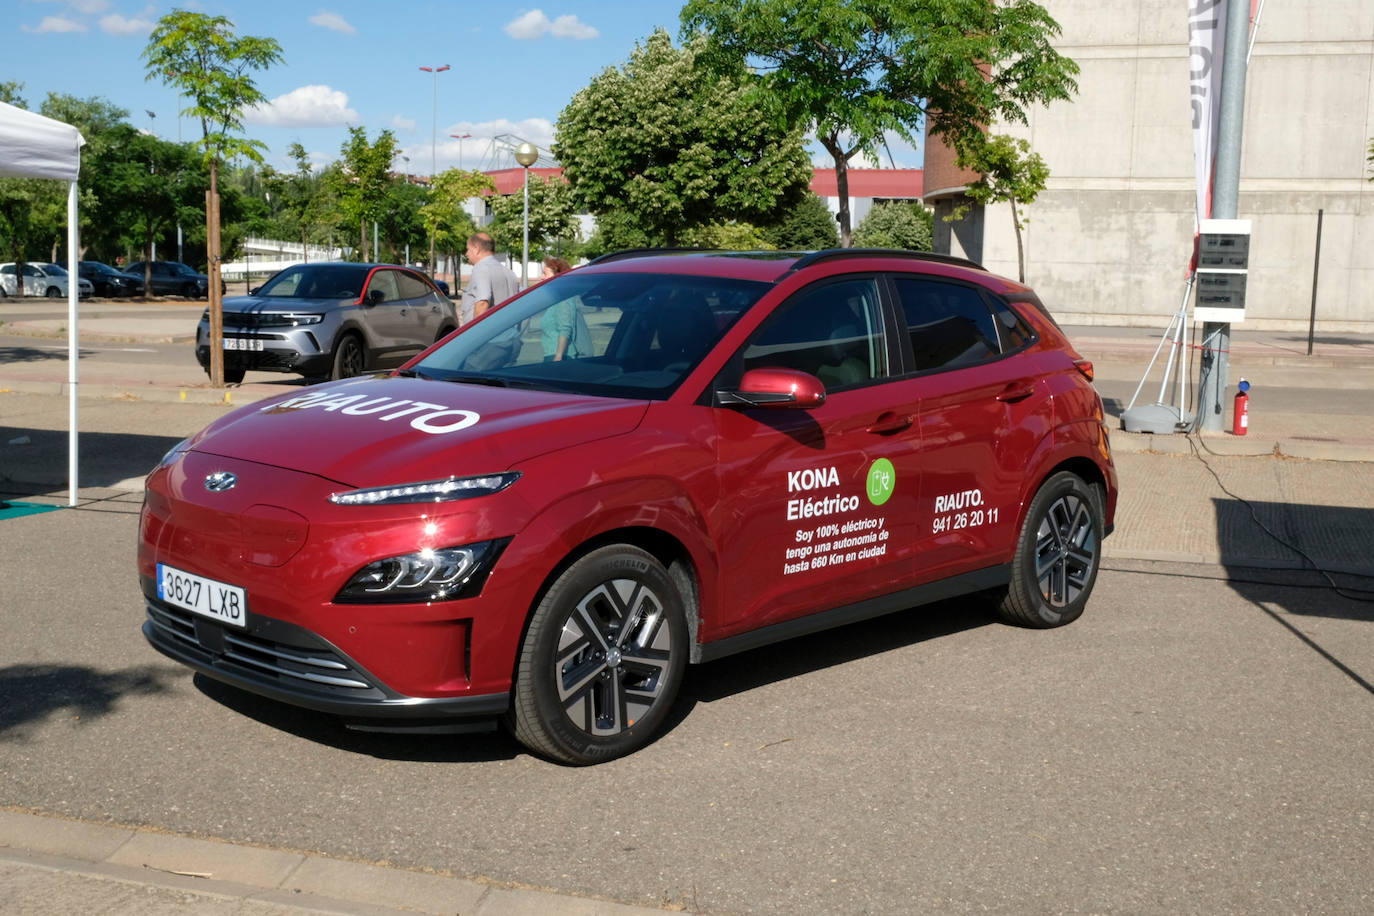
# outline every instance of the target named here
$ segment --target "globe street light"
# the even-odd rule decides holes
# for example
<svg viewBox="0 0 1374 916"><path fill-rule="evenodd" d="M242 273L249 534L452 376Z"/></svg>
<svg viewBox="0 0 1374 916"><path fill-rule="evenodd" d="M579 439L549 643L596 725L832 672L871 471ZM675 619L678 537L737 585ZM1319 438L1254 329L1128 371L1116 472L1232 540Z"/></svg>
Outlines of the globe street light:
<svg viewBox="0 0 1374 916"><path fill-rule="evenodd" d="M431 176L429 185L432 190L435 176L437 172L437 77L438 73L450 70L450 64L436 67L420 66L419 70L431 73L432 77L432 136L431 141L432 163ZM429 268L433 272L435 240L434 234L432 231L430 237Z"/></svg>
<svg viewBox="0 0 1374 916"><path fill-rule="evenodd" d="M517 147L514 154L515 159L524 169L524 199L523 232L522 272L520 280L520 288L524 290L528 279L529 223L529 167L538 160L538 149L532 144L525 142Z"/></svg>

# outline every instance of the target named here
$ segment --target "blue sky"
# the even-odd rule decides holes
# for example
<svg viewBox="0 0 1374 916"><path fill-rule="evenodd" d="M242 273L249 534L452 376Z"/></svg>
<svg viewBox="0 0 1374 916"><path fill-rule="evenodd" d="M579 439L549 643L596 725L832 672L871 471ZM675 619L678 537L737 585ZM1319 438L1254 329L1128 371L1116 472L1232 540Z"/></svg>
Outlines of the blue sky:
<svg viewBox="0 0 1374 916"><path fill-rule="evenodd" d="M595 0L554 0L540 7L469 0L389 2L341 0L320 4L290 0L189 0L181 7L230 18L238 33L274 37L282 46L285 62L256 76L257 85L272 103L246 118L246 134L268 145L267 162L285 168L287 145L298 140L321 163L337 159L349 126L364 126L372 138L383 128L391 128L408 163L398 157L396 168L423 174L459 165L487 169L514 165L492 138L509 134L548 148L558 116L571 97L605 67L622 65L638 41L663 26L676 38L681 0L638 0L632 3ZM125 0L8 0L0 81L19 80L29 107L37 111L48 92L103 97L129 111L132 124L171 140L194 138L198 125L177 117L177 94L158 82L147 82L141 55L155 21L174 7ZM897 166L919 167L920 155L896 142L891 149ZM418 68L451 66L435 76ZM471 134L460 142L450 134Z"/></svg>

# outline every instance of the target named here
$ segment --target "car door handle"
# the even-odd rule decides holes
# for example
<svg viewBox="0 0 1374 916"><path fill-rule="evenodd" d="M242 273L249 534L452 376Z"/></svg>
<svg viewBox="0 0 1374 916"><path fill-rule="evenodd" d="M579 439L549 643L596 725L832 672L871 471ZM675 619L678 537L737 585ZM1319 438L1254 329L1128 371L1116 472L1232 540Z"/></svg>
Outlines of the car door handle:
<svg viewBox="0 0 1374 916"><path fill-rule="evenodd" d="M910 428L915 418L911 415L901 415L889 413L885 413L878 418L876 422L866 428L867 432L879 435L891 435Z"/></svg>
<svg viewBox="0 0 1374 916"><path fill-rule="evenodd" d="M997 400L1007 403L1015 403L1031 397L1035 391L1033 384L1013 384L1008 386L996 396Z"/></svg>

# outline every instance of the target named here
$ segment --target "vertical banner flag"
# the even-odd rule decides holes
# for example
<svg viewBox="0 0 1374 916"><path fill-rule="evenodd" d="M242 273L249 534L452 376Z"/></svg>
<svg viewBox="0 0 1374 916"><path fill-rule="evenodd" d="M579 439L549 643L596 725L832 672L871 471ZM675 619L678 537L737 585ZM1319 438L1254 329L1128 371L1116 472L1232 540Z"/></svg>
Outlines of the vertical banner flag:
<svg viewBox="0 0 1374 916"><path fill-rule="evenodd" d="M1211 215L1211 188L1215 162L1220 106L1226 22L1228 0L1188 0L1190 52L1191 109L1195 160L1196 196L1196 217L1199 224Z"/></svg>

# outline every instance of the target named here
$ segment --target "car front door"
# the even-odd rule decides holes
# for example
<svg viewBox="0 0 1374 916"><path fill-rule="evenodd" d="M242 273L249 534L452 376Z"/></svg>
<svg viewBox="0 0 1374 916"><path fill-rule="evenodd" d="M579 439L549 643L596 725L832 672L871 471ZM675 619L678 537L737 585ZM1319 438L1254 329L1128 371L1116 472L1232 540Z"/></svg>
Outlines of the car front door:
<svg viewBox="0 0 1374 916"><path fill-rule="evenodd" d="M788 299L759 327L722 375L722 388L749 369L773 367L807 371L827 385L827 401L817 408L717 408L715 412L720 492L717 519L721 589L718 619L703 622L703 638L714 639L897 590L906 577L914 531L913 512L918 486L916 405L892 401L890 337L876 276L844 276L808 286Z"/></svg>

